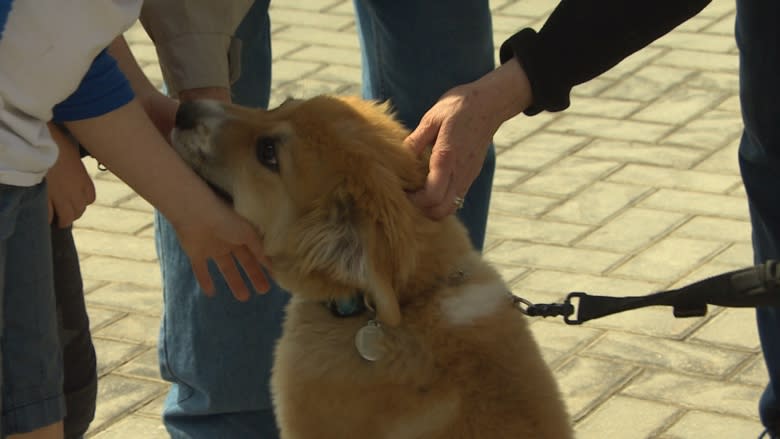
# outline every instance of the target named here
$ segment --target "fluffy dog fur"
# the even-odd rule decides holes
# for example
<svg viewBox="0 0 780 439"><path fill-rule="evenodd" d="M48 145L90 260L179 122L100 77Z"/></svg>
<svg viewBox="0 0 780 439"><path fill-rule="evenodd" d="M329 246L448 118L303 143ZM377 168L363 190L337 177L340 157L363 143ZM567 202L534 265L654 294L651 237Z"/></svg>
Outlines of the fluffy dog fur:
<svg viewBox="0 0 780 439"><path fill-rule="evenodd" d="M291 100L268 112L202 101L181 106L173 139L178 152L207 180L232 196L235 209L264 232L265 249L272 260L274 277L291 295L282 337L276 349L271 389L283 439L411 438L569 438L573 434L555 382L521 314L512 307L504 282L471 246L464 228L454 216L439 222L430 221L409 202L406 194L423 186L427 164L401 145L407 131L380 105L355 98L321 96L305 101ZM355 350L355 334L372 318L382 324L381 360L369 363ZM323 305L328 299L351 296L361 291L374 309L353 317L337 318Z"/></svg>

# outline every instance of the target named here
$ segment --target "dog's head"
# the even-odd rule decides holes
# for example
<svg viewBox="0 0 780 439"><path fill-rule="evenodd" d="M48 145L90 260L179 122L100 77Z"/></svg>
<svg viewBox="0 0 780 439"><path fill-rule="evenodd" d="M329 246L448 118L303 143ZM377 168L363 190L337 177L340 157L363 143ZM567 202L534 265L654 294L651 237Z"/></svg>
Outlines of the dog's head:
<svg viewBox="0 0 780 439"><path fill-rule="evenodd" d="M178 152L204 178L232 197L235 209L263 232L267 254L271 257L276 279L291 292L322 300L353 294L357 290L364 292L373 303L382 322L393 325L401 320L395 289L409 276L416 262L415 223L426 220L408 200L406 193L423 187L427 164L401 145L408 132L388 113L386 106L354 98L321 96L306 100L290 100L271 111L249 109L210 101L199 101L182 104L177 115L173 143Z"/></svg>

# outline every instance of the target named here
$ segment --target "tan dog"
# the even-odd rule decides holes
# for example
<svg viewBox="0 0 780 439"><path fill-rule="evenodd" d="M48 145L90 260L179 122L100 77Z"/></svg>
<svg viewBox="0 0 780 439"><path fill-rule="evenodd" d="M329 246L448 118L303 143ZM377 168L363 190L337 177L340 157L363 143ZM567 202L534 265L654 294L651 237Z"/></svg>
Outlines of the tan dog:
<svg viewBox="0 0 780 439"><path fill-rule="evenodd" d="M185 103L179 111L173 139L178 151L202 176L233 197L235 209L264 232L265 249L272 260L275 280L292 294L282 336L277 346L272 381L273 399L283 439L530 438L566 439L573 436L556 384L528 328L524 317L512 306L505 283L471 246L464 228L454 216L439 222L429 220L409 202L406 193L422 187L427 165L401 145L407 131L380 106L359 99L321 96L305 101L289 101L272 111L253 110L209 102ZM369 307L349 317L338 317L327 304L335 298L351 306L365 301Z"/></svg>

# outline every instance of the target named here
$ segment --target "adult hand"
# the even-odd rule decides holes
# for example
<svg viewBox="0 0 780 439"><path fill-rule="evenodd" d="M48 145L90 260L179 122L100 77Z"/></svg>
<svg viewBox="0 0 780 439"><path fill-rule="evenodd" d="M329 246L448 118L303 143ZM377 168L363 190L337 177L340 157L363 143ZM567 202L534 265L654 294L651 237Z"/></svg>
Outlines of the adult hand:
<svg viewBox="0 0 780 439"><path fill-rule="evenodd" d="M455 87L446 93L423 117L419 125L405 140L405 144L419 154L428 146L433 145L429 166L429 171L424 188L410 195L412 201L432 219L440 219L455 212L482 168L486 153L493 136L502 123L523 111L531 102L530 84L520 64L513 59L474 82Z"/></svg>
<svg viewBox="0 0 780 439"><path fill-rule="evenodd" d="M89 204L95 201L96 194L94 185L81 160L78 146L56 125L49 123L49 130L59 148L59 154L57 160L47 174L47 184L50 224L56 216L58 227L64 228L68 227L83 214Z"/></svg>

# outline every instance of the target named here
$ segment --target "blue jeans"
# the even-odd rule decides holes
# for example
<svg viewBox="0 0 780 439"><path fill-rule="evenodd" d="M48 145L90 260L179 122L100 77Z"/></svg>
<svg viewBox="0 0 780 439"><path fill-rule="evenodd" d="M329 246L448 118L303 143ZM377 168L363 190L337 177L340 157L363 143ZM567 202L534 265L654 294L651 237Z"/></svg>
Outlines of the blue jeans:
<svg viewBox="0 0 780 439"><path fill-rule="evenodd" d="M748 197L751 219L755 263L761 263L767 260L780 258L780 204L777 200L780 187L780 111L777 104L780 100L780 29L780 4L773 0L737 0L736 36L740 52L740 93L744 125L744 130L739 149L739 161L743 180ZM766 364L769 374L769 381L759 404L759 412L762 422L772 437L780 435L780 404L777 397L780 393L780 308L766 307L756 311L759 334Z"/></svg>
<svg viewBox="0 0 780 439"><path fill-rule="evenodd" d="M160 360L163 377L173 383L162 414L165 424L173 438L277 438L268 386L274 345L279 335L287 293L275 286L267 295L254 297L247 303L235 302L223 281L218 282L218 295L208 299L199 289L170 224L157 215L157 244L163 277L165 307L160 339ZM487 1L457 0L426 1L408 0L389 1L358 1L356 5L363 53L365 97L391 100L402 121L411 127L416 125L424 112L450 87L477 79L493 68L492 25ZM270 83L270 46L267 1L257 1L239 29L237 36L243 40L242 74L231 92L236 103L263 108L267 105ZM496 154L492 147L481 174L472 186L460 214L475 245L482 249Z"/></svg>
<svg viewBox="0 0 780 439"><path fill-rule="evenodd" d="M0 389L2 389L0 403L0 436L31 431L61 421L65 414L65 400L63 394L63 370L56 315L51 245L47 212L46 188L44 183L31 187L17 187L0 184Z"/></svg>

